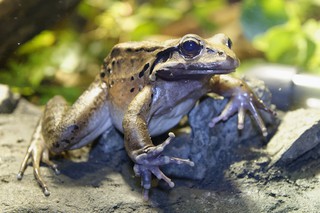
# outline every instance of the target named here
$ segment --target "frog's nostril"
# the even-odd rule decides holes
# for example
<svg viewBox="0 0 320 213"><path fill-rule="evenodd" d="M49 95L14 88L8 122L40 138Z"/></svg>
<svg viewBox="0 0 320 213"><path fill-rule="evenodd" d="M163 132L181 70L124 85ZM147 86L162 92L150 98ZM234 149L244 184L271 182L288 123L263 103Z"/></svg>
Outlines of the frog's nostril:
<svg viewBox="0 0 320 213"><path fill-rule="evenodd" d="M239 59L235 59L234 61L234 65L235 67L239 67L240 63Z"/></svg>
<svg viewBox="0 0 320 213"><path fill-rule="evenodd" d="M231 69L233 69L237 68L240 64L240 63L239 59L230 57L231 56L227 56L226 58L226 62L227 66Z"/></svg>
<svg viewBox="0 0 320 213"><path fill-rule="evenodd" d="M218 51L218 55L221 56L225 55L224 54L224 52L222 51Z"/></svg>

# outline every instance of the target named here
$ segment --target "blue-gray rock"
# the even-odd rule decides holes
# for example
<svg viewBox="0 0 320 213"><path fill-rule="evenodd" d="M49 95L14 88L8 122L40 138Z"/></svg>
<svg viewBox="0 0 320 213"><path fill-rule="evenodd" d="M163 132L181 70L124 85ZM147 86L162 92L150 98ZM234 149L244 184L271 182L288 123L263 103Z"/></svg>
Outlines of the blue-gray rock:
<svg viewBox="0 0 320 213"><path fill-rule="evenodd" d="M270 166L277 165L283 167L293 166L294 162L298 162L307 158L319 158L320 154L320 133L320 109L299 109L294 111L288 112L283 118L277 134L272 138L267 147L268 154L272 157L272 161L270 162ZM315 155L311 156L310 154Z"/></svg>
<svg viewBox="0 0 320 213"><path fill-rule="evenodd" d="M243 151L255 147L260 147L264 144L265 140L261 134L260 130L250 118L248 113L245 120L245 128L240 131L237 128L237 116L236 114L226 121L218 123L215 127L211 128L208 125L213 118L221 113L228 101L227 99L221 100L208 97L199 103L189 114L189 121L192 131L190 136L177 137L166 149L166 154L172 156L191 159L195 164L194 168L186 165L169 165L165 167L165 172L171 176L183 178L194 179L200 180L206 178L210 180L216 177L211 174L219 175L223 175L223 170L227 168L233 162L242 158L247 154ZM263 100L269 106L271 99L271 94L262 81L254 79L246 79L246 80L257 96ZM269 128L270 133L274 132L279 120L268 114L261 112Z"/></svg>

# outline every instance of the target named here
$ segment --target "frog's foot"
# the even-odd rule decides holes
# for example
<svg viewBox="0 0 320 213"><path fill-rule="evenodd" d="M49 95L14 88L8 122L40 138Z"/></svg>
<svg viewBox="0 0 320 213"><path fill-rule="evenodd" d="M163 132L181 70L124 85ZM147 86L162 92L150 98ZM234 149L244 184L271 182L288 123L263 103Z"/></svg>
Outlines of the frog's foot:
<svg viewBox="0 0 320 213"><path fill-rule="evenodd" d="M214 127L218 122L227 120L228 118L238 111L238 129L242 130L244 127L244 120L246 111L250 111L250 112L257 123L263 135L263 136L267 136L267 129L262 118L261 117L257 109L261 109L273 115L276 115L276 113L265 105L262 100L260 100L250 91L242 91L238 94L234 95L228 103L220 115L212 119L212 120L209 124L210 127Z"/></svg>
<svg viewBox="0 0 320 213"><path fill-rule="evenodd" d="M41 175L40 170L40 163L42 162L46 164L52 168L57 175L61 172L57 169L57 165L53 163L53 162L49 160L49 152L43 141L34 139L29 146L26 154L22 163L19 171L17 175L17 179L20 180L23 178L23 175L27 167L29 159L31 158L32 159L34 175L37 181L41 187L45 196L49 196L50 192Z"/></svg>
<svg viewBox="0 0 320 213"><path fill-rule="evenodd" d="M194 167L194 163L188 159L184 159L166 156L162 155L164 149L170 142L175 136L173 133L169 133L169 137L161 144L157 146L149 147L143 153L136 156L135 160L134 171L136 175L141 177L141 185L144 190L143 194L145 200L148 200L149 189L151 188L151 174L155 175L159 180L161 179L165 181L171 188L174 187L174 183L160 170L159 166L173 163L178 164L187 164Z"/></svg>

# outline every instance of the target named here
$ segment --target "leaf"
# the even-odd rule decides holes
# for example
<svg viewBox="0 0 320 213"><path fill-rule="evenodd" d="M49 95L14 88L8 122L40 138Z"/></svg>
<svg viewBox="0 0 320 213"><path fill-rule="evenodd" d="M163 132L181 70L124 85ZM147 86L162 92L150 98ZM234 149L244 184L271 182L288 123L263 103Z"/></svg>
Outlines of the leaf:
<svg viewBox="0 0 320 213"><path fill-rule="evenodd" d="M259 50L264 52L267 59L272 62L282 63L286 64L290 64L301 67L308 67L310 60L315 54L316 48L316 43L303 31L301 26L299 22L293 21L285 25L274 27L268 30L268 32L262 35L256 37L253 41L254 46Z"/></svg>
<svg viewBox="0 0 320 213"><path fill-rule="evenodd" d="M56 40L56 38L54 32L50 31L44 31L42 32L31 40L26 43L19 48L19 54L24 54L31 53L42 48L48 47L53 45Z"/></svg>
<svg viewBox="0 0 320 213"><path fill-rule="evenodd" d="M285 5L284 1L280 0L247 0L243 1L242 12L240 20L245 36L252 41L254 37L263 33L267 31L271 27L285 23L288 19L285 9Z"/></svg>

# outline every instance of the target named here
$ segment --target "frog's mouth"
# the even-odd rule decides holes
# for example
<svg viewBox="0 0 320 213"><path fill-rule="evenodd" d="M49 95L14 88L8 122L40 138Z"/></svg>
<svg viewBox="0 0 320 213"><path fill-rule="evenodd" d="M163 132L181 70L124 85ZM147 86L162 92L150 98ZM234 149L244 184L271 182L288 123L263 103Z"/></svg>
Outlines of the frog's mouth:
<svg viewBox="0 0 320 213"><path fill-rule="evenodd" d="M170 69L166 70L167 69L163 69L161 70L157 70L156 72L156 76L166 80L185 79L190 79L190 78L194 79L194 78L214 75L221 74L227 74L231 73L235 71L235 69L196 69L198 70L174 69L175 70Z"/></svg>
<svg viewBox="0 0 320 213"><path fill-rule="evenodd" d="M157 77L168 80L185 79L192 79L215 75L224 74L228 74L234 72L239 65L239 60L235 60L231 59L220 62L215 62L206 64L196 63L185 64L181 63L171 63L159 64L155 67L154 71Z"/></svg>

